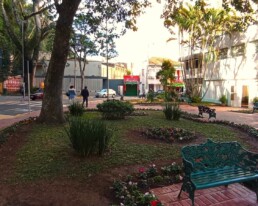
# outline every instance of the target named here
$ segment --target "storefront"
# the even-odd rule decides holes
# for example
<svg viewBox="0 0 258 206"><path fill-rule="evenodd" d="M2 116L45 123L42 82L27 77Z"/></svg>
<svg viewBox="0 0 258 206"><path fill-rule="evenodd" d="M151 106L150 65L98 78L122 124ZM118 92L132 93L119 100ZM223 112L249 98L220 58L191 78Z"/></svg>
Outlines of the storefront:
<svg viewBox="0 0 258 206"><path fill-rule="evenodd" d="M124 88L123 86L124 92L124 96L138 96L139 87L140 77L140 76L129 75L125 75L124 78Z"/></svg>

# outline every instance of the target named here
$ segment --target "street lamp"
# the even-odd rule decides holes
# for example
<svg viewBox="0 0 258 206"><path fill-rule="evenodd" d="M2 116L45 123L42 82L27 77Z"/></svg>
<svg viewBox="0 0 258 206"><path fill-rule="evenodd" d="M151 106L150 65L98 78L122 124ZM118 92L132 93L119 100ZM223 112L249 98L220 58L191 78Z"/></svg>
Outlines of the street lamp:
<svg viewBox="0 0 258 206"><path fill-rule="evenodd" d="M23 101L25 97L25 84L24 77L25 79L24 72L25 68L24 67L25 62L23 61L25 60L24 57L24 22L22 19L22 75L23 81L22 85L23 91Z"/></svg>
<svg viewBox="0 0 258 206"><path fill-rule="evenodd" d="M109 99L109 78L108 65L109 61L108 63L108 30L107 25L108 27L107 22L108 19L106 17L106 59L107 67L106 65L107 69L107 99Z"/></svg>

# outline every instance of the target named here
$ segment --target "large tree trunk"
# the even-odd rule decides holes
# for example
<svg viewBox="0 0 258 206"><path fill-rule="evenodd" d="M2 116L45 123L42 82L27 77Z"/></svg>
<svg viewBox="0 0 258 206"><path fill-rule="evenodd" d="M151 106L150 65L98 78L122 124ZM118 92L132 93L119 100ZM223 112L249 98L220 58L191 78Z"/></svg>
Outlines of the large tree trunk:
<svg viewBox="0 0 258 206"><path fill-rule="evenodd" d="M46 76L45 83L45 88L43 101L41 111L39 118L39 122L50 123L63 123L64 119L62 99L62 86L65 66L69 50L69 41L72 27L73 19L78 8L79 4L82 0L63 0L60 5L56 5L59 16L57 22L52 54Z"/></svg>

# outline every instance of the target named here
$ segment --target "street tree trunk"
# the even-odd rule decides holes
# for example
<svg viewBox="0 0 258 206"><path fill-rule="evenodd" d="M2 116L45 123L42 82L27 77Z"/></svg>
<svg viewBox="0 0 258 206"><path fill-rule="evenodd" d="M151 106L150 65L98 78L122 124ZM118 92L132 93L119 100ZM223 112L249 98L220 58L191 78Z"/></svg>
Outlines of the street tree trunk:
<svg viewBox="0 0 258 206"><path fill-rule="evenodd" d="M57 21L54 41L52 54L46 76L45 82L45 86L44 95L39 121L43 123L49 123L47 124L55 123L59 124L64 122L63 106L62 99L62 86L65 66L69 50L69 41L72 27L73 19L78 8L79 4L82 0L63 0L61 4L59 4L55 0L57 10L59 17Z"/></svg>

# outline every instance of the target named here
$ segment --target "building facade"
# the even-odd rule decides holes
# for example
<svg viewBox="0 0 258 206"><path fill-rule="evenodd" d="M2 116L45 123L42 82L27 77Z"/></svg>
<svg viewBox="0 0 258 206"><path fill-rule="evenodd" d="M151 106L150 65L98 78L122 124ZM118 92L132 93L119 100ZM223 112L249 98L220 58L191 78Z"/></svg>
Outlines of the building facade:
<svg viewBox="0 0 258 206"><path fill-rule="evenodd" d="M158 78L156 78L156 75L161 69L163 59L159 57L157 61L156 58L151 58L141 71L140 78L140 84L139 88L140 90L140 94L146 94L151 90L155 92L159 90L163 90L164 89L163 86ZM184 88L183 79L183 70L180 65L176 62L179 65L173 66L176 68L175 75L175 79L176 77L175 83L179 83L181 84L177 86L181 88Z"/></svg>
<svg viewBox="0 0 258 206"><path fill-rule="evenodd" d="M258 25L253 25L249 27L245 33L234 33L231 37L226 35L220 36L216 39L215 48L214 48L217 52L217 56L216 60L207 64L207 70L199 83L203 85L202 93L203 97L203 101L219 102L220 97L224 94L227 98L227 105L235 107L252 107L253 98L258 96ZM189 72L198 74L196 71L199 64L202 60L198 58L198 53L190 57L182 57L184 64L185 70ZM189 68L189 59L193 59L198 63L194 64L194 68ZM199 70L197 71L203 72L203 70ZM185 78L189 78L187 74Z"/></svg>
<svg viewBox="0 0 258 206"><path fill-rule="evenodd" d="M108 65L99 60L88 60L84 73L84 86L87 86L90 94L95 94L95 92L108 87L118 92L119 90L118 85L123 85L123 77L127 72L127 65L122 63L109 63ZM79 66L79 62L72 59L68 59L66 65L64 73L63 86L63 91L66 92L72 84L75 87L77 92L79 93L81 89L81 74ZM49 61L45 60L42 64L42 61L37 68L35 76L35 81L34 85L38 86L41 82L45 82L44 81L48 66ZM106 77L108 73L108 78Z"/></svg>

